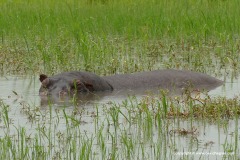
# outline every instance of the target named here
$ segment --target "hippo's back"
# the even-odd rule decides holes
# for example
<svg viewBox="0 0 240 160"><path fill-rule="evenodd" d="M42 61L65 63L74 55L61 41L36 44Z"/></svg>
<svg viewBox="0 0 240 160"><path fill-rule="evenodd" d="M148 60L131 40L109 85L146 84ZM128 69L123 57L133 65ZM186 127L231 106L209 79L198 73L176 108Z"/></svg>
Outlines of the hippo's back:
<svg viewBox="0 0 240 160"><path fill-rule="evenodd" d="M189 87L189 86L197 89L201 89L210 90L219 86L224 82L208 75L201 73L194 72L190 71L182 70L164 69L166 70L160 70L145 72L140 72L132 74L122 74L110 76L108 76L102 77L111 84L114 89L126 89L147 88L180 88Z"/></svg>

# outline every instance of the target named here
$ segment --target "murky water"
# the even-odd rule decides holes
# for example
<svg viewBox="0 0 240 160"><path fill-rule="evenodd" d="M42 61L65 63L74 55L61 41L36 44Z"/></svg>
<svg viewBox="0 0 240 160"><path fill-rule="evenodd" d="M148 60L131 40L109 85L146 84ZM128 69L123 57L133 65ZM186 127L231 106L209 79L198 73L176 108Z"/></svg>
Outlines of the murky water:
<svg viewBox="0 0 240 160"><path fill-rule="evenodd" d="M217 154L220 154L224 152L223 145L226 141L230 142L234 142L236 139L240 140L240 135L239 137L240 130L239 123L240 125L240 120L232 119L234 120L226 120L224 127L219 125L206 122L194 121L181 121L176 123L172 122L170 126L168 131L170 136L171 141L174 145L178 154L181 155L183 151L189 151L189 147L192 151L211 152L216 152L215 157L219 158ZM50 109L47 105L41 106L41 100L38 94L40 83L37 77L36 78L32 78L17 76L7 76L0 78L0 99L2 99L4 103L8 104L10 107L9 116L13 124L10 128L13 134L16 132L15 126L20 126L25 127L27 132L31 133L35 133L36 127L33 123L30 122L29 114L25 113L24 107L33 106L40 107L41 112L48 114ZM84 124L80 127L87 133L95 134L95 128L92 116L96 112L95 104L108 104L108 102L112 101L116 103L120 103L127 98L126 94L111 93L109 94L103 95L89 103L83 103L84 112L81 115L81 119ZM227 81L224 85L217 88L208 93L212 96L225 96L229 98L232 98L236 96L240 96L240 77L239 80ZM197 135L191 136L180 136L176 134L170 134L171 130L172 131L180 127L186 129L193 128L197 128ZM66 125L64 120L60 120L58 128L60 131L66 129ZM74 110L74 106L70 106L66 108L66 112L70 113ZM62 109L57 105L52 105L52 109ZM104 116L99 105L99 117ZM4 127L4 123L0 122L0 127ZM2 136L6 133L0 131L0 136ZM192 141L192 146L188 146L190 141ZM206 155L207 158L211 158L212 155ZM140 94L137 98L141 98ZM239 147L237 151L239 154Z"/></svg>

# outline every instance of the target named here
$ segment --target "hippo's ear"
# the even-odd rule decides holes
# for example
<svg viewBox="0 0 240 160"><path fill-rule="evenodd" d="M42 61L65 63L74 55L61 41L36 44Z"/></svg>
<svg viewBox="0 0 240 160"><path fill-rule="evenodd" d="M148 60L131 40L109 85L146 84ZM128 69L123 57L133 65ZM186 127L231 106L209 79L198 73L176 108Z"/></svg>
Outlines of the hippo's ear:
<svg viewBox="0 0 240 160"><path fill-rule="evenodd" d="M43 74L40 74L39 78L40 82L43 82L47 77L48 79L47 75Z"/></svg>
<svg viewBox="0 0 240 160"><path fill-rule="evenodd" d="M50 79L46 76L48 75L41 74L39 77L40 82L42 83L42 87L47 87L49 85L50 81Z"/></svg>
<svg viewBox="0 0 240 160"><path fill-rule="evenodd" d="M76 80L74 81L75 85L79 86L84 85L87 90L91 92L94 91L93 85L91 83L80 81L82 80Z"/></svg>

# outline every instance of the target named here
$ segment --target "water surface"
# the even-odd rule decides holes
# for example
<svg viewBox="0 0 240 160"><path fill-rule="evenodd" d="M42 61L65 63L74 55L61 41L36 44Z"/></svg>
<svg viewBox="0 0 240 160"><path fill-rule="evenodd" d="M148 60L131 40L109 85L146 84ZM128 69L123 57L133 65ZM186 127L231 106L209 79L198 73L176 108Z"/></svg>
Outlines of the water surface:
<svg viewBox="0 0 240 160"><path fill-rule="evenodd" d="M210 159L212 157L217 158L221 157L216 153L222 154L224 150L223 146L226 142L234 144L236 140L240 141L240 129L239 125L240 121L239 119L233 119L229 120L220 121L225 124L223 125L216 123L211 123L204 121L195 121L181 120L179 121L169 120L169 126L167 132L168 137L167 140L169 145L165 145L167 151L170 155L169 144L173 146L176 154L175 159L184 152L189 151L189 155L195 152L194 158L197 159L201 156L196 154L196 152L211 153L217 152L214 154L209 154L203 155ZM0 99L9 106L9 117L13 123L10 127L10 134L16 134L16 127L24 127L29 134L35 133L37 127L35 122L31 122L30 114L34 114L33 111L27 113L28 108L39 108L42 114L48 116L51 110L60 110L64 108L62 106L52 104L50 108L48 105L41 106L41 99L38 94L40 83L37 77L35 78L31 78L23 76L8 76L0 78ZM82 123L81 128L85 133L96 135L96 124L94 118L93 118L96 113L96 105L98 105L98 114L100 118L99 121L107 126L106 119L104 111L110 102L121 104L124 100L128 98L128 94L116 93L107 94L88 102L84 102L79 107L80 111L82 107L81 118L80 117ZM240 96L240 78L230 81L228 81L223 85L209 92L210 96L225 96L229 98ZM183 136L173 132L180 128L188 130L196 128L197 133L191 135ZM62 131L66 131L66 123L63 117L58 123L57 130ZM123 127L122 129L127 126L126 122L120 115L120 128ZM65 109L67 113L71 114L75 108L72 104ZM159 139L157 129L153 129L153 135L152 140ZM53 116L64 116L61 111L57 113L52 112ZM152 152L150 148L145 148L147 153L149 149L149 158L152 158L150 152ZM136 131L133 126L129 134L134 134ZM142 93L137 95L138 100L144 96ZM0 136L5 136L4 130L0 131ZM0 125L4 128L4 123L1 121ZM122 113L127 111L122 107ZM39 122L43 118L39 115ZM235 152L240 153L238 148ZM44 122L44 125L49 125Z"/></svg>

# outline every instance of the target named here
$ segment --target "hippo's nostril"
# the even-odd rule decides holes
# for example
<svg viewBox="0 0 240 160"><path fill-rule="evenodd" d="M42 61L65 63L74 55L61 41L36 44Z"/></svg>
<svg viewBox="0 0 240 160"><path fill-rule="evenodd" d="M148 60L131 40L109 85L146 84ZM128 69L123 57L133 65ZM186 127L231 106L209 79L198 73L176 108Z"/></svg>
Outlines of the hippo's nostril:
<svg viewBox="0 0 240 160"><path fill-rule="evenodd" d="M59 91L59 97L61 97L67 95L67 92L62 90L63 91Z"/></svg>

